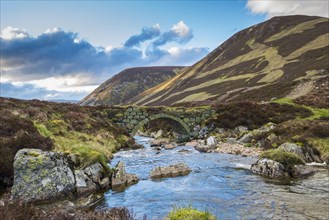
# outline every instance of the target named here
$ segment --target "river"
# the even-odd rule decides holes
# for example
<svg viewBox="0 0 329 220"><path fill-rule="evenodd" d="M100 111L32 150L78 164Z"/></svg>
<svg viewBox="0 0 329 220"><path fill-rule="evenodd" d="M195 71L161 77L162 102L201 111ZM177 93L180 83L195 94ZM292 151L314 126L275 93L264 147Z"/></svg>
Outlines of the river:
<svg viewBox="0 0 329 220"><path fill-rule="evenodd" d="M140 179L139 183L128 188L122 192L109 191L104 194L104 198L96 208L102 210L114 207L124 206L131 210L135 219L142 219L145 214L149 220L163 219L169 211L176 207L186 206L190 205L200 210L207 210L216 215L218 219L329 219L329 169L322 169L310 178L284 183L272 182L257 175L251 174L248 168L257 158L217 153L200 153L191 147L180 146L172 150L162 150L159 154L147 144L150 138L135 136L137 142L144 145L144 149L121 151L115 154L111 164L111 168L119 161L125 162L127 172L137 174ZM156 166L165 166L184 161L193 171L187 176L163 179L154 181L149 178L149 172ZM189 150L184 153L178 151L183 149Z"/></svg>

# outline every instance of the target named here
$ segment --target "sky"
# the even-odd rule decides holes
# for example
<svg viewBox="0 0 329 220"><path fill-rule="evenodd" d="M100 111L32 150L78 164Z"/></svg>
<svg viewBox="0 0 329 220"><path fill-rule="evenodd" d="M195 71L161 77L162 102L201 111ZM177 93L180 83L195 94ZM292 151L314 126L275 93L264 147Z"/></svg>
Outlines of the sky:
<svg viewBox="0 0 329 220"><path fill-rule="evenodd" d="M103 82L124 69L139 66L146 66L175 65L184 66L191 65L201 59L238 31L276 16L300 14L328 17L329 6L327 0L276 0L184 1L83 1L72 0L68 1L27 1L18 1L0 0L1 11L1 35L0 39L1 47L1 96L25 99L35 99L52 100L57 99L80 100L92 91Z"/></svg>

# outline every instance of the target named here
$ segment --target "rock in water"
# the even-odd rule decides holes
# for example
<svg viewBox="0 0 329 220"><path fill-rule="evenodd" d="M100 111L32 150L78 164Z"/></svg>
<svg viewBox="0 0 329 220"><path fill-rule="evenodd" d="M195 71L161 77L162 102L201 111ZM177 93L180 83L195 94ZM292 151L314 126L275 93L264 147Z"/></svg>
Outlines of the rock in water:
<svg viewBox="0 0 329 220"><path fill-rule="evenodd" d="M166 138L161 138L163 139L158 139L150 140L150 146L153 147L162 146L166 144L169 144L170 142L170 140Z"/></svg>
<svg viewBox="0 0 329 220"><path fill-rule="evenodd" d="M178 164L171 165L166 167L157 167L153 169L150 173L150 177L154 179L170 177L184 176L189 174L191 171L191 170L186 164L182 163L178 163Z"/></svg>
<svg viewBox="0 0 329 220"><path fill-rule="evenodd" d="M176 145L171 143L170 144L166 144L164 145L164 149L168 150L173 149L177 146Z"/></svg>
<svg viewBox="0 0 329 220"><path fill-rule="evenodd" d="M210 146L206 145L197 145L195 148L197 151L206 153L211 151L212 149Z"/></svg>
<svg viewBox="0 0 329 220"><path fill-rule="evenodd" d="M285 167L281 163L265 158L261 158L263 159L259 159L256 163L251 165L251 171L258 174L268 177L272 178L279 179L289 178L290 176L286 171Z"/></svg>
<svg viewBox="0 0 329 220"><path fill-rule="evenodd" d="M55 199L60 198L66 195L71 195L75 189L75 179L72 170L69 166L69 162L65 154L54 152L47 152L37 149L22 149L17 152L14 161L14 184L12 188L12 195L15 197L20 197L26 201L30 202Z"/></svg>
<svg viewBox="0 0 329 220"><path fill-rule="evenodd" d="M125 168L125 164L121 161L119 161L115 167L115 170L112 176L112 189L115 190L121 190L125 188L138 182L138 180L139 180L137 176L133 174L130 174L126 173Z"/></svg>

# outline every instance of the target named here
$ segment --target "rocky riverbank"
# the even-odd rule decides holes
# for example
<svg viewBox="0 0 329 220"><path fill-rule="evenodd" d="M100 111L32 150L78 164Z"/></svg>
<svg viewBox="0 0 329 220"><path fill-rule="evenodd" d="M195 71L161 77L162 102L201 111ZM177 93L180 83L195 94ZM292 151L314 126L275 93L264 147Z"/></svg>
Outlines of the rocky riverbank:
<svg viewBox="0 0 329 220"><path fill-rule="evenodd" d="M278 125L273 123L268 123L258 128L251 130L243 126L239 126L233 129L216 128L212 128L196 126L194 130L197 134L198 139L193 140L185 143L185 146L189 146L193 147L200 152L205 153L215 152L220 153L234 154L244 156L259 157L259 161L251 166L251 171L258 174L271 178L275 178L279 179L300 177L310 175L317 170L304 165L307 163L327 164L328 159L325 155L321 155L319 151L311 145L304 142L295 142L279 133L282 125ZM171 140L162 135L166 133L160 130L154 133L156 138L150 141L150 146L155 148L159 153L161 149L171 149L176 148L177 144L169 141Z"/></svg>
<svg viewBox="0 0 329 220"><path fill-rule="evenodd" d="M80 160L78 156L71 154L58 153L58 152L43 151L38 149L21 149L16 154L14 162L14 184L11 190L12 196L23 200L27 202L47 202L65 198L69 198L74 199L83 196L87 196L109 188L123 188L138 182L138 176L126 173L124 164L121 162L112 170L97 162L84 168L80 168Z"/></svg>

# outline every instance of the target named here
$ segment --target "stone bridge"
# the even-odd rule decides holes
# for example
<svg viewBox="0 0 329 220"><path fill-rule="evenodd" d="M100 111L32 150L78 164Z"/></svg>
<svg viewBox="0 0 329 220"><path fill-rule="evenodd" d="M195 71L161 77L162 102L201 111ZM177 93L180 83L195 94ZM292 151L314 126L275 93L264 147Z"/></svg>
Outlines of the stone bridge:
<svg viewBox="0 0 329 220"><path fill-rule="evenodd" d="M159 119L167 119L172 120L177 122L185 129L186 133L190 134L191 136L195 136L194 127L198 125L204 125L205 121L215 115L215 111L208 106L195 107L191 108L179 107L157 107L131 106L123 107L114 107L115 111L112 115L113 119L112 120L122 127L128 130L131 134L135 134L139 130L144 132L144 126L148 124L151 121Z"/></svg>

